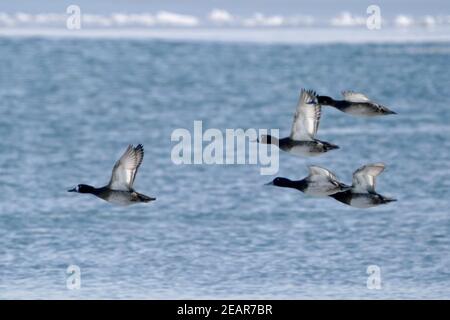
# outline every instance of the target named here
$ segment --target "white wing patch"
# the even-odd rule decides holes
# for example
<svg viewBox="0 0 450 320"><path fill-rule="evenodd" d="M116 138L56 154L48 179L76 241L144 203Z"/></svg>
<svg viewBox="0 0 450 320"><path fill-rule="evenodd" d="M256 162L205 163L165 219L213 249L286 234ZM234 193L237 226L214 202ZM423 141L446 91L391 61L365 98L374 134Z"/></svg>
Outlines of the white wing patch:
<svg viewBox="0 0 450 320"><path fill-rule="evenodd" d="M309 141L313 140L317 132L320 120L321 114L321 107L318 103L315 91L302 89L300 97L295 114L290 137L294 140L301 141Z"/></svg>
<svg viewBox="0 0 450 320"><path fill-rule="evenodd" d="M344 100L351 102L370 102L370 99L366 96L364 94L351 91L343 91L342 94L344 98Z"/></svg>
<svg viewBox="0 0 450 320"><path fill-rule="evenodd" d="M129 145L125 152L121 157L116 163L113 169L111 179L108 185L110 189L114 190L127 191L131 191L137 171L142 162L144 155L144 151L143 146L139 144L137 147L133 147L133 145Z"/></svg>
<svg viewBox="0 0 450 320"><path fill-rule="evenodd" d="M375 178L385 169L385 165L382 163L377 163L373 164L365 165L354 172L353 177L353 189L355 193L362 193L375 192Z"/></svg>

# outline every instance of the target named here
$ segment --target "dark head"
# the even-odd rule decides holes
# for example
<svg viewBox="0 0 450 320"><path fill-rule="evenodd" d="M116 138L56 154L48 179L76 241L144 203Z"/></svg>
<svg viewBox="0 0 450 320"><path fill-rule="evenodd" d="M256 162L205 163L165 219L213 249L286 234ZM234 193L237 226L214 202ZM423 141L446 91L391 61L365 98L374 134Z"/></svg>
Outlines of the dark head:
<svg viewBox="0 0 450 320"><path fill-rule="evenodd" d="M68 190L68 192L87 193L93 193L95 189L95 188L89 185L81 184L80 183L77 187L72 189Z"/></svg>
<svg viewBox="0 0 450 320"><path fill-rule="evenodd" d="M278 145L279 143L279 142L278 138L274 137L270 135L261 135L260 139L259 139L256 141L262 144L273 144Z"/></svg>
<svg viewBox="0 0 450 320"><path fill-rule="evenodd" d="M280 177L276 177L272 182L265 184L268 185L273 185L279 187L291 188L296 189L300 191L305 191L303 190L307 187L307 183L305 180L293 181L289 179Z"/></svg>
<svg viewBox="0 0 450 320"><path fill-rule="evenodd" d="M317 97L318 101L318 104L322 105L326 105L333 106L335 105L335 100L332 98L328 96L319 96Z"/></svg>
<svg viewBox="0 0 450 320"><path fill-rule="evenodd" d="M286 178L278 177L277 176L274 180L266 184L267 185L272 185L280 187L287 187L291 186L292 181Z"/></svg>

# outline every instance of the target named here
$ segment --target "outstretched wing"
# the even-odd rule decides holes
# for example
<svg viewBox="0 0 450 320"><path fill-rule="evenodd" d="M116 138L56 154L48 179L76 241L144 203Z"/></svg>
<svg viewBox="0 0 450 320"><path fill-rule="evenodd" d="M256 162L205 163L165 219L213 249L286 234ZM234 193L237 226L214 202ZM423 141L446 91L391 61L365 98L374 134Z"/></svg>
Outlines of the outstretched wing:
<svg viewBox="0 0 450 320"><path fill-rule="evenodd" d="M344 100L351 102L370 102L370 99L366 96L364 94L351 91L343 91L342 94L344 98Z"/></svg>
<svg viewBox="0 0 450 320"><path fill-rule="evenodd" d="M338 180L336 176L330 171L324 168L317 166L309 166L309 177L318 176L323 176L328 178L332 180Z"/></svg>
<svg viewBox="0 0 450 320"><path fill-rule="evenodd" d="M112 190L131 191L137 171L142 162L144 155L144 151L143 147L140 143L137 147L133 147L133 145L129 145L125 152L121 157L116 163L113 169L111 179L108 185Z"/></svg>
<svg viewBox="0 0 450 320"><path fill-rule="evenodd" d="M308 141L313 140L317 132L320 120L321 114L321 107L318 103L315 91L302 89L300 97L295 114L290 137L294 140L303 141Z"/></svg>
<svg viewBox="0 0 450 320"><path fill-rule="evenodd" d="M353 189L356 193L360 193L375 192L375 178L385 169L385 165L382 163L376 163L374 164L369 164L362 167L355 171L353 175Z"/></svg>

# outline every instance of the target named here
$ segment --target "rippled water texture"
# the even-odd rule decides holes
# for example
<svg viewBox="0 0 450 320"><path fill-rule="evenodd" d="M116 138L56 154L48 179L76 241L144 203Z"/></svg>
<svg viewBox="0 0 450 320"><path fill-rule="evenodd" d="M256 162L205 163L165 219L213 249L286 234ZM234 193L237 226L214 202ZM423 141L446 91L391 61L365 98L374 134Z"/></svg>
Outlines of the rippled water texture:
<svg viewBox="0 0 450 320"><path fill-rule="evenodd" d="M62 39L0 38L0 298L409 298L450 298L450 209L448 193L450 185L450 95L450 44L271 45L219 43L184 43L144 40ZM397 111L400 115L373 119L355 118L325 107L318 137L342 147L316 159L303 159L280 153L280 176L298 179L307 175L306 165L317 164L331 169L345 182L350 184L352 172L364 163L384 161L388 169L378 178L377 192L398 198L399 202L366 210L350 208L329 198L316 200L294 190L262 186L274 177L260 176L258 166L219 166L197 165L175 166L170 159L172 131L177 128L192 129L194 120L203 120L203 128L279 128L281 136L288 135L300 87L310 88L335 97L344 89L359 90ZM144 143L146 154L135 184L137 190L157 198L157 202L125 208L115 207L91 196L65 192L79 182L101 186L108 182L113 164L129 143ZM66 289L66 269L71 263L81 267L82 290ZM368 290L366 269L370 264L381 267L382 290Z"/></svg>

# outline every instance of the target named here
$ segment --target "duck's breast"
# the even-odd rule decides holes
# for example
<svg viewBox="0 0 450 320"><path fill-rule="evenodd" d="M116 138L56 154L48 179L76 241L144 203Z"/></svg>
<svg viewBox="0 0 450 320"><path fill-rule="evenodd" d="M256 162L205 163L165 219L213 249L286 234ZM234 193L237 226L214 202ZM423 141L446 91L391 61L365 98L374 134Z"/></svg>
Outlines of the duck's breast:
<svg viewBox="0 0 450 320"><path fill-rule="evenodd" d="M298 156L305 157L310 157L317 156L323 153L323 151L320 147L318 143L315 141L295 141L290 147L283 151L286 151L291 154Z"/></svg>
<svg viewBox="0 0 450 320"><path fill-rule="evenodd" d="M134 203L136 203L131 201L131 193L126 191L122 191L110 190L104 199L105 200L109 202L117 205L126 206Z"/></svg>
<svg viewBox="0 0 450 320"><path fill-rule="evenodd" d="M368 117L375 116L379 115L377 106L372 103L350 103L343 111L345 112L355 116Z"/></svg>
<svg viewBox="0 0 450 320"><path fill-rule="evenodd" d="M352 194L352 198L351 199L350 204L352 207L361 208L368 208L376 206L378 204L373 200L375 200L373 196L369 194Z"/></svg>

